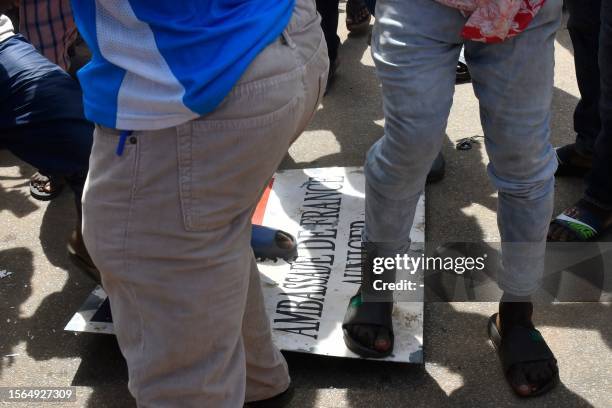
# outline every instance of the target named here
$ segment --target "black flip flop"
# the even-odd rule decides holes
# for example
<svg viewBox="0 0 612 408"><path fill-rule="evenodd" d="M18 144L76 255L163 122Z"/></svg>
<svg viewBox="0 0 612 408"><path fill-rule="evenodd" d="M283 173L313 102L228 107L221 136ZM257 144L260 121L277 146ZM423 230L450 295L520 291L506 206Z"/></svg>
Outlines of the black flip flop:
<svg viewBox="0 0 612 408"><path fill-rule="evenodd" d="M571 164L572 157L579 154L576 151L575 142L555 149L558 161L558 167L555 176L576 177L583 177L592 169L589 167L578 166Z"/></svg>
<svg viewBox="0 0 612 408"><path fill-rule="evenodd" d="M391 313L393 308L393 303L389 302L368 302L368 307L364 309L361 292L359 292L351 298L342 324L344 341L348 349L362 357L371 358L385 358L392 354L394 346L394 337ZM382 327L389 331L389 337L391 345L387 351L383 352L377 351L376 349L367 347L352 337L349 328L355 325L362 325Z"/></svg>
<svg viewBox="0 0 612 408"><path fill-rule="evenodd" d="M64 180L60 177L52 176L48 176L38 172L30 178L29 188L32 197L40 201L49 201L60 195L65 185ZM51 187L50 191L45 191L44 186L48 183L50 183ZM42 189L38 187L42 185Z"/></svg>
<svg viewBox="0 0 612 408"><path fill-rule="evenodd" d="M552 352L538 330L533 327L517 326L512 326L507 334L502 338L496 323L497 317L497 313L489 317L488 328L488 335L496 350L500 359L504 373L508 382L513 390L509 376L510 370L513 366L519 363L554 360L556 365L556 360ZM546 383L526 396L516 394L524 398L539 396L549 391L560 382L558 368L557 368L552 378Z"/></svg>
<svg viewBox="0 0 612 408"><path fill-rule="evenodd" d="M348 0L346 6L346 26L348 31L352 34L365 34L368 30L371 18L372 17L364 0ZM361 14L363 11L367 11L367 17L365 14L362 18Z"/></svg>

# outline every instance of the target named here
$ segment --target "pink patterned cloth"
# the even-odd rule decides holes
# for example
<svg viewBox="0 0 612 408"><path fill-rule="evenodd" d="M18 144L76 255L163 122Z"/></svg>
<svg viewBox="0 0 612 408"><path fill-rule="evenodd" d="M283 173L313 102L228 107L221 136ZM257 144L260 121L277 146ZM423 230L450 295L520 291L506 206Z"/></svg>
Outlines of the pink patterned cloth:
<svg viewBox="0 0 612 408"><path fill-rule="evenodd" d="M461 33L463 37L470 40L491 43L497 43L516 36L526 29L546 0L434 0L444 5L461 10L464 15L469 16L468 20Z"/></svg>

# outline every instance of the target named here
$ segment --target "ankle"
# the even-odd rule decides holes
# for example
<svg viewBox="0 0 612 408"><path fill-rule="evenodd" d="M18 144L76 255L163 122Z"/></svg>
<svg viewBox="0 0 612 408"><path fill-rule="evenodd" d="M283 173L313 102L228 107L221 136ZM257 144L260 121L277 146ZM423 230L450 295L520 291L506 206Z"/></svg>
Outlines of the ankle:
<svg viewBox="0 0 612 408"><path fill-rule="evenodd" d="M505 328L518 325L525 326L532 326L533 304L530 296L516 296L505 292L500 301L499 306L499 325L502 332L503 332Z"/></svg>

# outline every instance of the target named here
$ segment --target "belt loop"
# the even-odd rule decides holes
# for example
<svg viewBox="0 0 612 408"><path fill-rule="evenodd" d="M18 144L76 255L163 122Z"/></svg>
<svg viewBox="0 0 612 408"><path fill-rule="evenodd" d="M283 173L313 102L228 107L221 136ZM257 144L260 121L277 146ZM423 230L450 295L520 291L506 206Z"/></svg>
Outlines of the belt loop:
<svg viewBox="0 0 612 408"><path fill-rule="evenodd" d="M287 45L291 48L294 49L296 48L296 44L295 43L290 36L287 29L286 29L281 33L282 37Z"/></svg>

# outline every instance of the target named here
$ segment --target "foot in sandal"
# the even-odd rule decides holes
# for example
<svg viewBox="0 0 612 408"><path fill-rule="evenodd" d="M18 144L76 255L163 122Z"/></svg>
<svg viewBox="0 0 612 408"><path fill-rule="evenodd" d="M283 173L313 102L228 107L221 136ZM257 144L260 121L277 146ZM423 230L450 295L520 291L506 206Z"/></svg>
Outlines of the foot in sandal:
<svg viewBox="0 0 612 408"><path fill-rule="evenodd" d="M491 316L488 325L488 335L498 353L507 382L519 397L532 397L544 394L554 388L559 382L559 372L556 359L541 334L532 324L533 305L528 298L517 298L504 294L499 306L499 312Z"/></svg>
<svg viewBox="0 0 612 408"><path fill-rule="evenodd" d="M30 177L30 188L31 196L36 199L42 201L48 201L57 197L62 191L66 183L61 177L53 176L49 176L38 172Z"/></svg>
<svg viewBox="0 0 612 408"><path fill-rule="evenodd" d="M370 12L364 0L348 0L346 8L346 28L353 34L359 35L367 33L371 17Z"/></svg>
<svg viewBox="0 0 612 408"><path fill-rule="evenodd" d="M592 240L598 237L604 231L612 227L612 210L602 208L584 199L582 199L574 205L566 209L551 222L548 234L548 241L555 242L576 242Z"/></svg>
<svg viewBox="0 0 612 408"><path fill-rule="evenodd" d="M395 282L396 269L386 269L381 273L374 274L374 259L380 255L374 245L366 243L366 258L362 265L362 283L360 289L350 300L342 325L345 343L348 349L360 356L368 358L385 358L393 353L394 341L394 335L392 322L393 302L393 291L374 291L374 281L379 280L386 282Z"/></svg>
<svg viewBox="0 0 612 408"><path fill-rule="evenodd" d="M291 263L298 256L297 249L297 243L294 237L290 234L284 231L271 228L260 225L253 225L252 230L251 245L253 249L255 256L258 260L269 260L277 261L279 258Z"/></svg>

